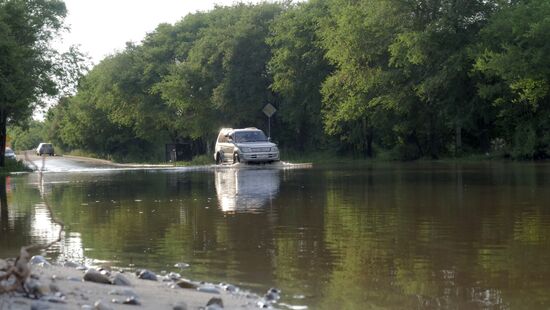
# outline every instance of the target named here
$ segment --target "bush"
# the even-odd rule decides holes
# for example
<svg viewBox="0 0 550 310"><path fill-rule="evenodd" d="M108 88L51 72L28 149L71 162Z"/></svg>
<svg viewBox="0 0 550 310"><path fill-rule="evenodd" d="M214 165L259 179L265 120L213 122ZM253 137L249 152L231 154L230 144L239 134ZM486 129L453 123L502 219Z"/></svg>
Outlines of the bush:
<svg viewBox="0 0 550 310"><path fill-rule="evenodd" d="M5 161L5 165L4 167L0 167L0 175L5 175L14 172L26 172L33 171L22 162L24 161L19 160L7 159L6 157Z"/></svg>

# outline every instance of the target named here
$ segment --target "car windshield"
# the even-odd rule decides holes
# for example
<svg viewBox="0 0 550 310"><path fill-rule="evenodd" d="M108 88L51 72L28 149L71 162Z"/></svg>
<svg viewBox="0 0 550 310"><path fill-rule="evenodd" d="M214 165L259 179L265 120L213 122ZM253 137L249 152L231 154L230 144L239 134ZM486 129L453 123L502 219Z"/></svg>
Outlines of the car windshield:
<svg viewBox="0 0 550 310"><path fill-rule="evenodd" d="M254 130L256 131L249 131L235 132L234 137L235 135L235 142L239 143L248 142L262 142L267 141L267 138L263 132L258 130Z"/></svg>

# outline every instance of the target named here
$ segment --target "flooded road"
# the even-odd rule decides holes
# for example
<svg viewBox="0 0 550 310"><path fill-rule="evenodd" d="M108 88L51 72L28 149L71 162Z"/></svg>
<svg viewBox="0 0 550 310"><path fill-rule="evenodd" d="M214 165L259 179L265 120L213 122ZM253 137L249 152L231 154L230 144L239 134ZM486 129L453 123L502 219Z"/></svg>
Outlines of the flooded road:
<svg viewBox="0 0 550 310"><path fill-rule="evenodd" d="M286 167L204 167L200 169L138 169L128 170L106 169L44 173L41 180L37 174L13 176L3 180L0 244L0 257L15 256L21 245L56 239L58 227L53 224L45 206L49 204L66 226L63 241L45 253L52 260L68 259L93 264L104 264L125 268L145 267L158 271L177 271L186 277L199 280L228 282L262 294L271 287L282 289L282 302L291 305L306 305L311 309L424 309L441 308L464 309L490 308L503 309L511 308L548 309L550 305L550 166L546 164L493 162L472 164L418 163L393 163L366 165L336 165L297 169ZM182 269L173 266L177 263L187 263L190 267Z"/></svg>

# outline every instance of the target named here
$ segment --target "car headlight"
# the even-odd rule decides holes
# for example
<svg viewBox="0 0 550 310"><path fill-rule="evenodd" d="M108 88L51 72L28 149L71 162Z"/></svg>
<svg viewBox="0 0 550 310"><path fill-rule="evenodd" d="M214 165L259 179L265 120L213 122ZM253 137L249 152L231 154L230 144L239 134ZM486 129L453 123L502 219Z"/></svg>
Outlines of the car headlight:
<svg viewBox="0 0 550 310"><path fill-rule="evenodd" d="M277 147L271 147L271 152L278 152L279 151Z"/></svg>
<svg viewBox="0 0 550 310"><path fill-rule="evenodd" d="M244 148L241 148L241 152L247 153L251 152L251 148L246 147L242 147Z"/></svg>

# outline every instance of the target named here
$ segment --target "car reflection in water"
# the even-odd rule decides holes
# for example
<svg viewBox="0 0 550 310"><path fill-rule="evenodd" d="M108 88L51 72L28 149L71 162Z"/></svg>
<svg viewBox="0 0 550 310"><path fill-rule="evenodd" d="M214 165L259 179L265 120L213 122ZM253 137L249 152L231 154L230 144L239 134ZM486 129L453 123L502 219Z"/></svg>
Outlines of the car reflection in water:
<svg viewBox="0 0 550 310"><path fill-rule="evenodd" d="M220 207L225 212L259 212L263 208L269 205L279 192L280 180L280 169L234 169L221 169L215 171L215 185Z"/></svg>

